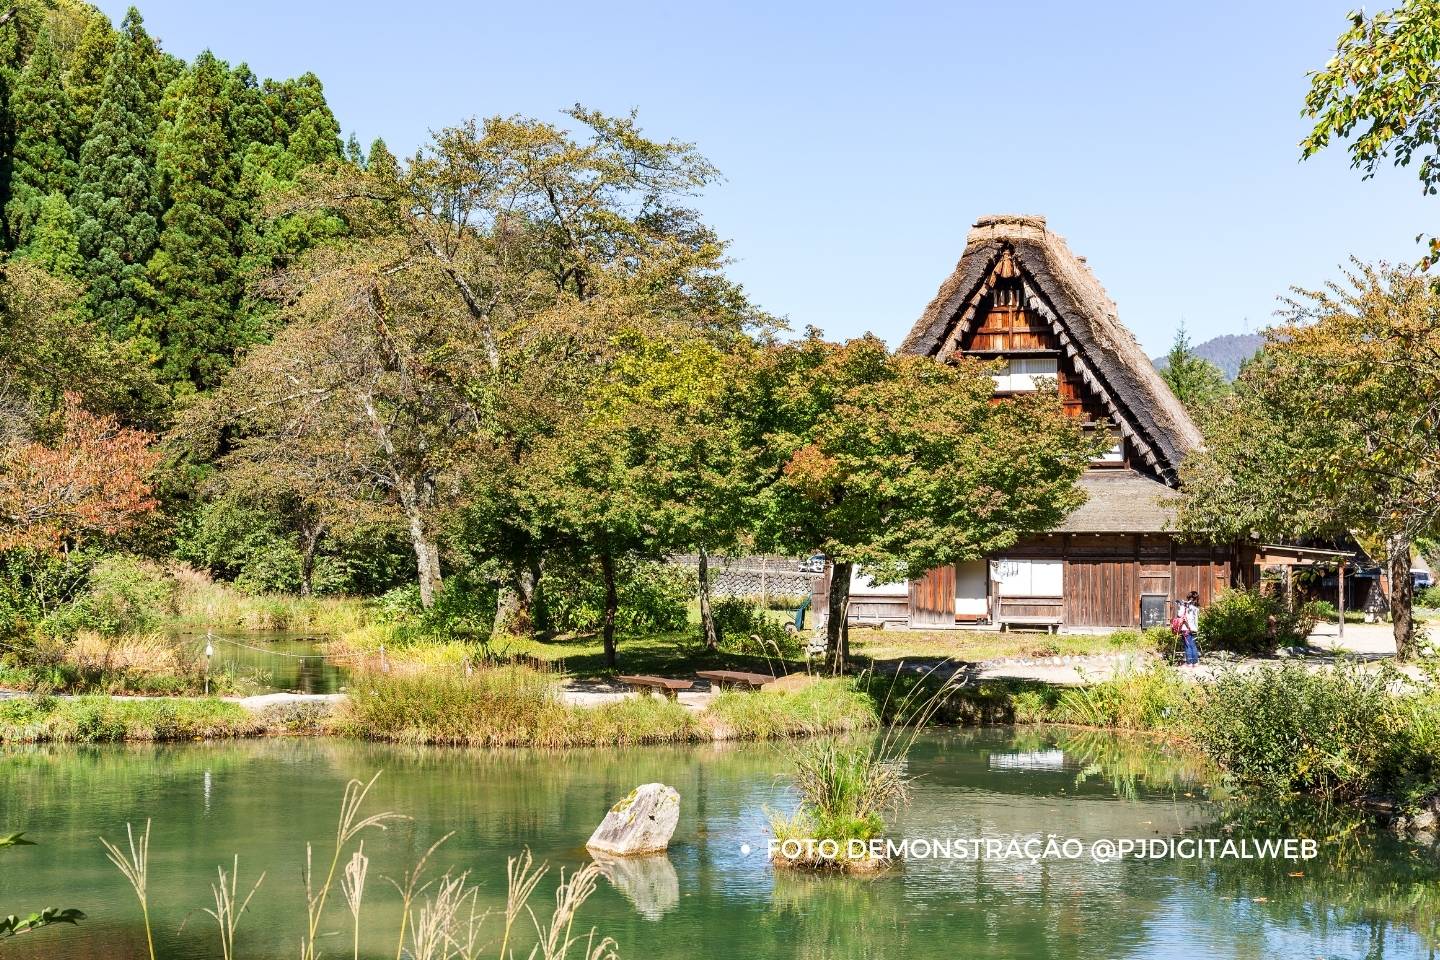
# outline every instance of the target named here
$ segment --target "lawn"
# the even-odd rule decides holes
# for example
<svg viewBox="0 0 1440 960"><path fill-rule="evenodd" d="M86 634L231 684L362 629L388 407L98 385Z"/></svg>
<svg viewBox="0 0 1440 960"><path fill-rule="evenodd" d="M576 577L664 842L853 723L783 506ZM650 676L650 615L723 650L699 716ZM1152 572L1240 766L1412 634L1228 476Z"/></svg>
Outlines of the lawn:
<svg viewBox="0 0 1440 960"><path fill-rule="evenodd" d="M621 636L618 640L618 670L607 669L599 635L572 635L546 640L505 640L489 648L487 653L502 658L533 658L577 680L606 679L618 673L641 673L684 678L698 670L731 669L770 674L804 671L806 665L799 657L779 658L704 649L699 643L697 625L688 631L640 636ZM1152 649L1145 637L1130 630L1098 635L1081 634L1003 633L976 630L917 631L852 628L851 648L854 665L860 668L892 662L951 658L973 661L1012 657L1053 657L1137 652ZM387 641L387 656L393 662L409 662L429 666L459 665L466 659L477 660L483 649L459 641L397 645ZM343 646L375 653L384 634L360 631L346 635Z"/></svg>

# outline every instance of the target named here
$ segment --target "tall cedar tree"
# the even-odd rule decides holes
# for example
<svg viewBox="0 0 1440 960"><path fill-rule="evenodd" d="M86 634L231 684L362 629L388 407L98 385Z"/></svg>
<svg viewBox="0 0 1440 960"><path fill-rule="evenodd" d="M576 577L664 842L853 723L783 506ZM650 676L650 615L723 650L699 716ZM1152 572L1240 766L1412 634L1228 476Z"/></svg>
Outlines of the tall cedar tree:
<svg viewBox="0 0 1440 960"><path fill-rule="evenodd" d="M237 329L241 285L237 248L241 211L234 197L237 178L227 132L229 73L225 65L207 51L199 55L185 74L169 87L162 110L165 117L157 137L157 166L166 206L157 248L146 269L154 305L141 331L159 360L160 378L179 393L215 386L238 350L257 339L255 332Z"/></svg>
<svg viewBox="0 0 1440 960"><path fill-rule="evenodd" d="M1213 363L1195 354L1183 323L1177 331L1173 344L1166 357L1166 366L1160 373L1161 377L1193 417L1201 414L1209 408L1228 388L1223 372Z"/></svg>
<svg viewBox="0 0 1440 960"><path fill-rule="evenodd" d="M66 196L73 187L76 171L77 130L73 127L73 108L62 81L61 66L48 30L41 30L35 48L13 88L9 105L15 131L6 216L12 248L25 246L32 238L46 198L52 195Z"/></svg>
<svg viewBox="0 0 1440 960"><path fill-rule="evenodd" d="M158 205L152 147L157 67L146 60L156 55L133 10L115 44L92 127L80 151L78 180L72 203L76 214L79 245L85 261L86 310L108 333L125 339L134 334L134 320L142 312L146 297L145 264L158 238Z"/></svg>

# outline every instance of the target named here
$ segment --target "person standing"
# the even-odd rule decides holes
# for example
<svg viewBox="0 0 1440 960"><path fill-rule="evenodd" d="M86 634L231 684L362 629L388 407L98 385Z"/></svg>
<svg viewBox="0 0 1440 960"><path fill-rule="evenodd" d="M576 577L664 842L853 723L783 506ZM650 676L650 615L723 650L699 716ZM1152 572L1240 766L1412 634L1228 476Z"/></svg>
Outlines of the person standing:
<svg viewBox="0 0 1440 960"><path fill-rule="evenodd" d="M1185 664L1192 666L1198 664L1198 647L1195 639L1198 633L1199 595L1197 591L1191 591L1178 607L1176 619L1180 621L1180 632L1183 642Z"/></svg>

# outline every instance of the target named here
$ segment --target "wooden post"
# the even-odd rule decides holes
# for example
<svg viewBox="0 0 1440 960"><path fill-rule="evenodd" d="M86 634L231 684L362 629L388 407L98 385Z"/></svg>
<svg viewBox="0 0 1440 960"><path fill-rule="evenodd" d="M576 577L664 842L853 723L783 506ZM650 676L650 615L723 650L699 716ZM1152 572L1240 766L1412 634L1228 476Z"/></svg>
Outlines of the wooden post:
<svg viewBox="0 0 1440 960"><path fill-rule="evenodd" d="M1337 606L1339 613L1337 629L1339 638L1343 640L1344 635L1346 602L1345 583L1345 560L1339 560L1338 573Z"/></svg>

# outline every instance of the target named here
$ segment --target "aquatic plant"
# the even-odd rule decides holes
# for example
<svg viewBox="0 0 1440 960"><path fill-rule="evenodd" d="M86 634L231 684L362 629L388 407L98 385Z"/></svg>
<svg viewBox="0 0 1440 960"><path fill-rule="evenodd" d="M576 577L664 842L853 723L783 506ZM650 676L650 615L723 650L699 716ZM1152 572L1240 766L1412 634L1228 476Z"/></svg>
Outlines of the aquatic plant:
<svg viewBox="0 0 1440 960"><path fill-rule="evenodd" d="M401 898L400 924L395 936L396 960L479 960L494 940L481 938L492 912L479 910L479 888L470 883L470 873L447 870L437 878L428 878L430 860L452 834L447 834L429 847L407 870L399 882L391 881ZM527 954L532 960L566 960L578 953L583 960L619 960L615 942L592 929L582 934L575 930L575 918L594 890L601 870L593 863L566 876L562 871L548 919L531 906L532 897L549 867L535 864L528 850L506 862L507 894L496 960L513 960L513 945L525 939L524 920L529 919L533 941ZM329 866L323 875L314 869L314 847L307 842L302 876L307 925L301 944L301 960L318 959L317 942L329 895L338 882L351 919L354 957L358 958L367 899L364 894L369 863L363 841L350 845L366 831L385 828L391 823L408 817L389 811L365 815L362 808L380 773L366 782L350 779L343 792ZM138 841L127 822L128 852L102 838L108 857L132 886L141 908L150 960L157 958L150 923L148 888L150 822ZM217 920L224 960L235 960L236 929L264 877L263 873L242 900L238 895L238 856L227 871L218 867L219 883L211 886L217 909L205 911Z"/></svg>
<svg viewBox="0 0 1440 960"><path fill-rule="evenodd" d="M147 820L145 830L137 845L131 824L127 823L128 854L104 838L100 838L109 859L122 874L135 892L141 908L148 952L150 960L155 960L156 956L150 918L148 891L149 843L151 823Z"/></svg>

